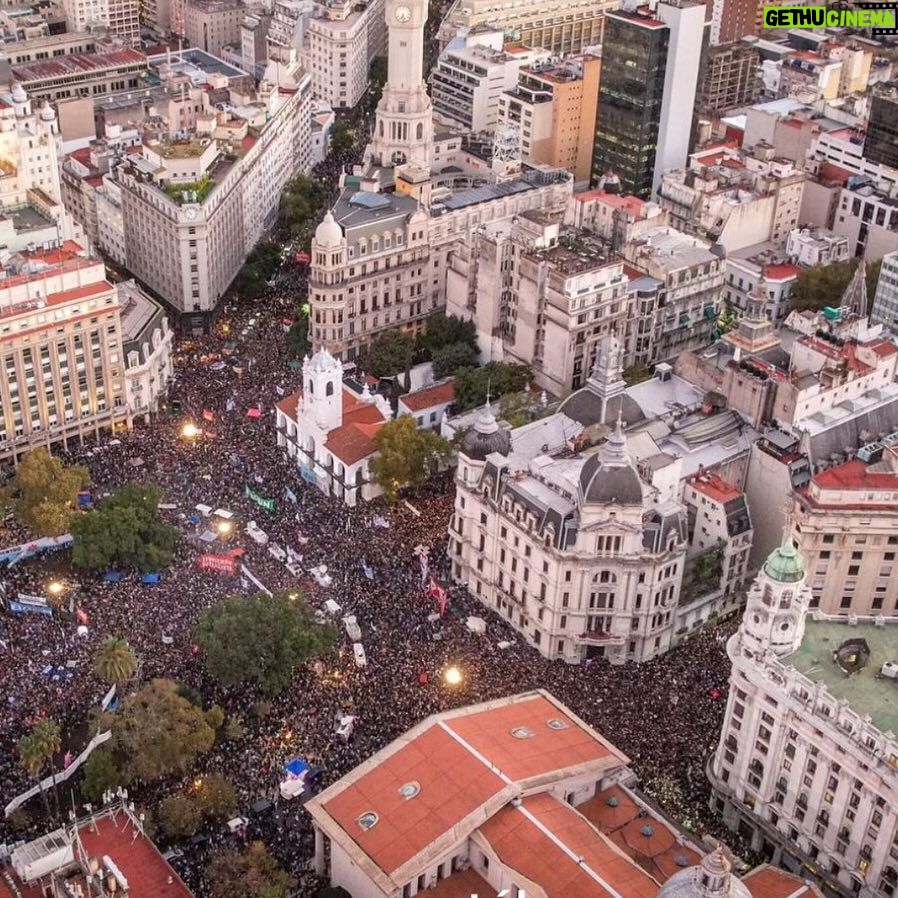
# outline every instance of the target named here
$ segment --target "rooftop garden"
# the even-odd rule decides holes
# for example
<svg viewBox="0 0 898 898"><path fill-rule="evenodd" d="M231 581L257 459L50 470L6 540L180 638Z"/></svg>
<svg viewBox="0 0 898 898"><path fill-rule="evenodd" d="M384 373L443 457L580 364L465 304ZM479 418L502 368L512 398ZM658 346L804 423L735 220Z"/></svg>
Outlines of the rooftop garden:
<svg viewBox="0 0 898 898"><path fill-rule="evenodd" d="M203 203L206 198L213 188L214 184L210 177L205 176L199 180L194 182L166 184L163 189L170 199L179 205L187 203Z"/></svg>

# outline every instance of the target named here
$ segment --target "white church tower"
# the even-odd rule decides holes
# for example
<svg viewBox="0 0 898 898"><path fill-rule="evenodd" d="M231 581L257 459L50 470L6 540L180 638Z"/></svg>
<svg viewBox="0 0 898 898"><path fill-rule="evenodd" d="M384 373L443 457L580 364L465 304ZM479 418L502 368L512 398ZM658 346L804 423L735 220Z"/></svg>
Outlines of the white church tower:
<svg viewBox="0 0 898 898"><path fill-rule="evenodd" d="M343 371L342 364L323 348L310 358L306 357L303 366L303 384L302 407L307 415L311 416L318 428L327 433L342 425L342 381Z"/></svg>

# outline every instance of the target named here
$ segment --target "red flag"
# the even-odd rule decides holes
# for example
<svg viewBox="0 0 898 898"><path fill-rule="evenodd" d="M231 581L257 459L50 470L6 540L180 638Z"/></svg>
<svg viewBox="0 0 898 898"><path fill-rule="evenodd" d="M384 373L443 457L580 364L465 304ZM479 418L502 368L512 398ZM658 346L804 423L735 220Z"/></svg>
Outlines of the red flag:
<svg viewBox="0 0 898 898"><path fill-rule="evenodd" d="M202 414L203 419L209 422L213 422L215 417L213 410L205 409Z"/></svg>
<svg viewBox="0 0 898 898"><path fill-rule="evenodd" d="M80 623L86 626L89 625L90 621L89 615L78 605L76 608L76 617L79 622Z"/></svg>

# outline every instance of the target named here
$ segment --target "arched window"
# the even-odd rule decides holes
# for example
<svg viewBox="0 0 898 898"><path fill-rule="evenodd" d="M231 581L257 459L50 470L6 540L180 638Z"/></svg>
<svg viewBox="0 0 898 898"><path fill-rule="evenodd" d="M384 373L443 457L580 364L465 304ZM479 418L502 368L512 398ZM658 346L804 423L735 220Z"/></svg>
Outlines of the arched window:
<svg viewBox="0 0 898 898"><path fill-rule="evenodd" d="M416 131L416 139L419 141L423 140L423 123L418 123Z"/></svg>
<svg viewBox="0 0 898 898"><path fill-rule="evenodd" d="M379 136L382 138L384 135L384 126L383 121L382 119L379 123Z"/></svg>
<svg viewBox="0 0 898 898"><path fill-rule="evenodd" d="M328 381L326 385L325 395L329 397L334 394L334 385L332 381Z"/></svg>
<svg viewBox="0 0 898 898"><path fill-rule="evenodd" d="M311 378L308 382L308 391L310 394L314 393L314 382Z"/></svg>

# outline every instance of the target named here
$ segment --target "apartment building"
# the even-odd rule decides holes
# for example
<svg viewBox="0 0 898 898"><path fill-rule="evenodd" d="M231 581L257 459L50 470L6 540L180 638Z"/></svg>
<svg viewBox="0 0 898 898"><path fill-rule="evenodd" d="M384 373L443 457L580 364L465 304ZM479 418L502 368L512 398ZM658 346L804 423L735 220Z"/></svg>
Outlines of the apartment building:
<svg viewBox="0 0 898 898"><path fill-rule="evenodd" d="M547 56L546 52L518 45L506 44L503 30L484 26L472 30L457 39L441 53L431 74L430 87L434 118L438 123L464 131L482 132L495 130L500 118L500 96L515 86L522 68L531 64L541 55Z"/></svg>
<svg viewBox="0 0 898 898"><path fill-rule="evenodd" d="M752 104L756 101L760 91L759 67L761 54L753 41L737 40L730 43L710 47L707 51L698 86L698 95L696 99L696 109L699 115L713 119L718 118L727 111Z"/></svg>
<svg viewBox="0 0 898 898"><path fill-rule="evenodd" d="M670 213L672 224L681 230L718 243L730 252L766 242L783 245L791 231L798 227L806 174L787 159L778 158L772 147L759 144L746 151L726 145L708 148L691 155L688 168L667 171L661 179L657 202Z"/></svg>
<svg viewBox="0 0 898 898"><path fill-rule="evenodd" d="M595 52L557 62L534 63L521 70L515 86L499 97L499 122L519 130L522 159L566 169L573 174L575 183L586 183L590 176L601 69L601 56Z"/></svg>
<svg viewBox="0 0 898 898"><path fill-rule="evenodd" d="M882 324L893 337L898 335L898 250L883 256L871 313L871 321L876 324Z"/></svg>
<svg viewBox="0 0 898 898"><path fill-rule="evenodd" d="M139 0L62 0L69 31L86 32L101 26L122 38L127 46L133 48L138 47L140 42Z"/></svg>
<svg viewBox="0 0 898 898"><path fill-rule="evenodd" d="M383 0L370 0L360 3L349 0L328 0L317 5L307 24L307 46L304 50L304 61L312 79L312 90L315 96L326 101L335 109L354 108L369 88L369 69L373 58L386 55L386 32Z"/></svg>
<svg viewBox="0 0 898 898"><path fill-rule="evenodd" d="M171 7L172 28L174 33L184 38L187 45L198 48L216 57L220 57L225 46L239 44L241 40L241 28L246 11L244 4L238 0L172 0Z"/></svg>
<svg viewBox="0 0 898 898"><path fill-rule="evenodd" d="M256 94L234 93L240 107L240 116L215 108L207 91L198 91L200 110L188 135L170 118L160 130L144 137L140 153L125 153L113 172L120 198L124 249L129 271L184 317L183 325L189 330L201 331L208 326L218 302L238 272L247 254L274 221L282 189L290 179L311 166L311 93L309 76L302 73L289 90L282 90L263 80Z"/></svg>
<svg viewBox="0 0 898 898"><path fill-rule="evenodd" d="M731 308L744 315L754 294L760 289L764 298L763 313L777 328L783 324L791 309L792 294L801 269L791 262L785 254L771 243L763 243L728 254L726 261L727 278L723 297Z"/></svg>
<svg viewBox="0 0 898 898"><path fill-rule="evenodd" d="M894 623L862 614L851 620L838 620L818 611L809 614L811 569L791 536L770 554L751 589L740 629L726 644L732 664L729 696L719 743L708 771L715 795L712 802L727 824L750 840L753 849L767 853L788 870L812 874L831 895L893 896L898 878L894 857L898 843L898 812L894 798L898 782L898 747L894 735Z"/></svg>
<svg viewBox="0 0 898 898"><path fill-rule="evenodd" d="M838 235L825 228L797 228L792 230L787 239L785 251L787 256L796 264L802 267L811 267L817 265L827 265L848 260L850 255L848 240L844 235Z"/></svg>
<svg viewBox="0 0 898 898"><path fill-rule="evenodd" d="M580 54L603 43L604 18L606 13L617 8L619 4L610 0L576 0L572 2L528 0L497 4L491 0L455 0L443 21L439 34L440 45L444 48L460 31L486 25L499 28L525 46L542 48L557 57Z"/></svg>
<svg viewBox="0 0 898 898"><path fill-rule="evenodd" d="M131 413L126 401L125 368L120 310L115 290L107 281L103 261L87 257L80 246L68 240L57 248L19 253L11 259L0 281L0 351L5 376L0 382L0 457L14 461L31 448L99 436L102 430L109 432L119 423L130 425Z"/></svg>
<svg viewBox="0 0 898 898"><path fill-rule="evenodd" d="M885 254L898 250L898 199L877 187L868 179L853 179L851 183L840 190L832 228L835 233L848 239L850 251L853 256L862 256L869 262L879 261Z"/></svg>
<svg viewBox="0 0 898 898"><path fill-rule="evenodd" d="M95 34L84 32L68 32L63 34L44 34L40 36L16 40L4 39L3 51L10 64L17 65L40 61L60 56L88 54L94 53L102 43Z"/></svg>
<svg viewBox="0 0 898 898"><path fill-rule="evenodd" d="M863 154L871 163L885 165L898 169L898 88L880 87L874 92L872 97Z"/></svg>

